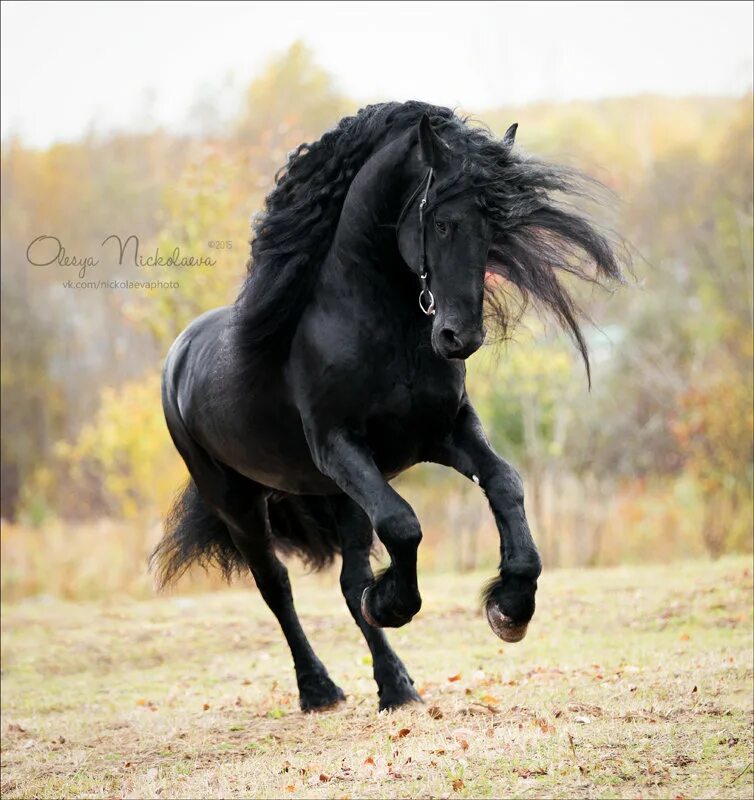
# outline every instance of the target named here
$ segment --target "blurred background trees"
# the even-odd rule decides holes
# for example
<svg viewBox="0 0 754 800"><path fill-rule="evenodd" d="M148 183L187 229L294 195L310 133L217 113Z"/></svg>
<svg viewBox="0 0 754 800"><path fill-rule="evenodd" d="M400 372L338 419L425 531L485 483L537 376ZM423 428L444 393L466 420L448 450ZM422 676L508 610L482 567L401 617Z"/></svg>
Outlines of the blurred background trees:
<svg viewBox="0 0 754 800"><path fill-rule="evenodd" d="M585 309L599 324L588 331L593 367L592 392L574 350L547 320L529 312L510 341L481 352L469 362L469 387L495 445L525 476L530 514L547 566L663 559L752 548L753 327L752 94L736 100L713 98L668 99L653 96L509 109L471 109L498 133L517 120L522 149L579 167L600 180L620 197L617 216L604 218L631 244L634 277L619 293L582 292ZM75 549L78 536L92 551L91 521L114 520L113 532L95 538L104 562L120 552L124 576L143 569L143 557L183 473L162 421L158 387L161 360L178 331L203 310L232 301L242 279L248 254L249 224L291 148L315 138L358 104L340 94L333 80L299 42L271 63L246 90L235 118L219 125L210 102L196 104L196 133L179 137L162 132L95 137L38 151L13 138L2 146L2 471L3 561L11 565L14 592L32 591L28 552L53 531ZM400 478L401 489L416 506L426 531L423 567L467 569L497 559L497 537L480 493L446 471L426 465ZM62 270L28 265L25 248L39 234L60 236L68 253L100 256L93 277L154 279L99 248L106 235L138 235L143 253L180 251L217 259L215 267L163 272L155 277L180 281L180 289L126 290L64 289Z"/></svg>

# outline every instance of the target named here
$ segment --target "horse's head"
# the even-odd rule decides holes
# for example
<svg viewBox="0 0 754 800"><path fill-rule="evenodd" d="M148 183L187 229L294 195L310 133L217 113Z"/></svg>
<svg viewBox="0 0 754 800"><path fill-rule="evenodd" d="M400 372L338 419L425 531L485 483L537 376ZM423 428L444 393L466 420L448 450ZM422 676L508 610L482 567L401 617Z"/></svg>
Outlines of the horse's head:
<svg viewBox="0 0 754 800"><path fill-rule="evenodd" d="M485 272L491 240L491 228L473 193L465 190L461 177L463 162L433 130L428 116L424 115L419 124L419 132L412 172L418 172L421 177L405 205L399 222L398 239L402 257L419 276L423 287L419 302L422 310L433 316L432 343L436 352L446 358L465 359L477 350L484 340L483 309Z"/></svg>
<svg viewBox="0 0 754 800"><path fill-rule="evenodd" d="M520 155L513 148L517 125L512 125L501 140L495 139L484 130L471 128L456 118L438 120L439 133L435 130L428 114L422 115L407 164L407 187L398 224L398 244L402 258L420 279L419 305L424 313L432 316L432 345L442 357L464 359L476 351L485 339L484 294L490 300L486 319L505 331L509 322L505 300L509 287L516 286L524 302L530 297L546 306L572 335L589 369L587 350L577 322L578 308L557 275L564 272L592 281L602 277L620 280L621 272L611 243L586 219L555 198L571 195L588 196L598 185L573 171Z"/></svg>

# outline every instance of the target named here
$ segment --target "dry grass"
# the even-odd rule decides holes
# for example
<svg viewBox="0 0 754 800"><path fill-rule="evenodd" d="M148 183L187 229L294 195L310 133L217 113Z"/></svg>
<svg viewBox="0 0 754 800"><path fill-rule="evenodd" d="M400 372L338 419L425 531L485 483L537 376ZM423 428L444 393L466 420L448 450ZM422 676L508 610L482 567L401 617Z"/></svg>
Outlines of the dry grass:
<svg viewBox="0 0 754 800"><path fill-rule="evenodd" d="M282 638L261 599L249 591L131 601L77 604L47 599L6 605L3 609L2 733L2 797L68 797L752 797L752 578L749 558L728 558L714 564L697 562L669 566L549 572L542 577L538 612L527 639L517 645L504 645L493 637L475 606L483 575L424 577L424 609L415 622L391 636L426 699L426 704L379 716L366 648L344 607L334 575L299 577L293 582L304 625L334 678L350 694L346 704L316 716L298 712L292 667Z"/></svg>

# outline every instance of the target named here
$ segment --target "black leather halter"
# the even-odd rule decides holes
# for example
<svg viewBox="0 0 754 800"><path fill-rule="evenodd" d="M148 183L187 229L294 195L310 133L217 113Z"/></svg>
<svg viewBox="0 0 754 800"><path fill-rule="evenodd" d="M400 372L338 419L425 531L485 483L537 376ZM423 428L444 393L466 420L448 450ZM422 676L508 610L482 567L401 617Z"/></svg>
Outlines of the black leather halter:
<svg viewBox="0 0 754 800"><path fill-rule="evenodd" d="M401 212L396 227L397 233L407 213L419 194L424 190L419 205L419 235L420 247L419 278L421 282L421 288L419 296L419 305L423 313L428 316L434 316L436 308L434 297L429 287L428 282L429 274L426 259L425 224L424 214L428 198L428 194L434 175L434 171L431 166L424 177L408 199Z"/></svg>

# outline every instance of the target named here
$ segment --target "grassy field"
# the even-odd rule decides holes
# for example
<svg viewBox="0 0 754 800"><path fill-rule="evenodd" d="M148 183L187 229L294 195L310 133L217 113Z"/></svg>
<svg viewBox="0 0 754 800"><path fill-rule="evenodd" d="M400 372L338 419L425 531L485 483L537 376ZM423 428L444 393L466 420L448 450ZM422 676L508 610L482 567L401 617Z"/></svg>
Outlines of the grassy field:
<svg viewBox="0 0 754 800"><path fill-rule="evenodd" d="M695 562L670 566L546 572L541 579L537 614L524 642L508 646L494 638L476 604L484 575L423 577L424 609L410 626L392 633L392 639L427 702L379 716L367 649L344 607L334 574L296 577L294 588L303 623L318 653L347 694L347 702L322 714L304 715L298 710L292 664L276 624L256 592L238 590L198 596L81 604L42 599L5 605L2 611L2 797L70 797L503 797L752 798L752 559L728 558L714 564Z"/></svg>

